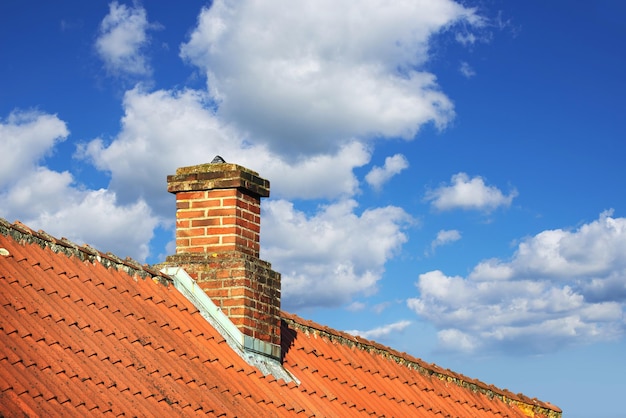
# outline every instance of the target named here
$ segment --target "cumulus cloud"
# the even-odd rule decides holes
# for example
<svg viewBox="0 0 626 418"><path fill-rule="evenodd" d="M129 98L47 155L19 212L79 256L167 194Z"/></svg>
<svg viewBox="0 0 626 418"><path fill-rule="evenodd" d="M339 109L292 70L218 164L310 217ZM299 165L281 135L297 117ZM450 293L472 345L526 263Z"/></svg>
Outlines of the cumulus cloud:
<svg viewBox="0 0 626 418"><path fill-rule="evenodd" d="M516 190L512 190L507 196L496 187L486 185L484 180L481 176L476 176L470 179L466 173L461 172L452 176L450 186L444 185L434 190L429 190L426 194L425 199L431 202L432 206L439 210L447 210L456 209L490 211L502 206L507 207L518 194Z"/></svg>
<svg viewBox="0 0 626 418"><path fill-rule="evenodd" d="M158 90L149 92L137 87L125 93L121 130L112 138L96 138L82 145L77 154L111 176L108 190L115 195L119 205L131 205L141 198L159 219L172 219L172 198L165 193L165 176L174 172L177 167L208 162L217 154L254 170L272 181L272 197L282 199L325 199L330 202L312 214L304 214L286 200L269 201L264 206L264 255L283 273L285 302L291 300L292 306L333 305L349 301L353 295L373 293L387 261L407 238L401 231L410 218L397 207L372 208L358 214L353 198L360 190L354 169L370 163L373 137L413 137L425 122L443 128L454 115L452 103L439 87L435 76L422 68L429 57L429 43L433 36L464 22L464 31L481 23L475 12L449 0L390 4L373 0L356 5L348 1L306 1L296 7L283 0L260 3L249 1L216 1L202 10L187 42L181 45L180 56L207 75L207 90ZM110 14L104 19L98 45L110 34L106 58L117 68L148 68L141 52L150 25L141 7L127 8L112 2ZM406 158L396 155L369 180L379 186L406 166Z"/></svg>
<svg viewBox="0 0 626 418"><path fill-rule="evenodd" d="M429 57L429 39L463 21L466 28L481 24L481 20L473 11L451 1L396 2L392 4L376 0L358 2L322 0L300 2L297 7L287 0L263 2L218 0L200 13L197 26L186 43L181 46L181 56L206 73L210 95L219 103L218 116L265 142L275 153L292 156L331 152L350 138L366 138L375 136L412 138L424 123L431 122L442 128L454 115L452 102L439 89L434 75L420 69Z"/></svg>
<svg viewBox="0 0 626 418"><path fill-rule="evenodd" d="M218 153L229 161L249 167L272 181L272 195L281 199L326 199L327 204L306 215L286 200L268 201L264 209L264 254L283 274L285 303L292 306L335 305L350 301L353 296L375 292L386 263L407 239L402 229L412 220L402 209L391 206L358 211L354 199L360 188L353 169L370 163L373 138L392 137L412 138L426 122L442 128L455 116L452 103L440 89L435 76L425 69L431 38L462 23L464 32L481 23L474 11L449 0L389 3L371 0L357 4L349 1L306 1L296 7L285 0L263 2L218 0L200 13L197 25L179 51L182 57L207 75L207 90L182 89L146 91L139 86L126 92L123 102L124 113L118 133L84 142L75 154L111 177L107 190L90 190L77 183L70 172L55 172L33 163L30 178L37 176L40 187L24 183L1 192L10 199L12 211L24 211L35 224L55 232L54 224L73 234L72 238L115 251L142 259L155 226L173 220L173 197L165 192L165 178L178 167L208 162ZM127 6L113 1L99 28L95 48L111 75L144 76L152 72L144 50L149 44L149 31L155 28L140 5ZM378 188L406 165L406 159L398 154L369 176L369 183ZM51 142L62 140L69 135L58 126ZM46 196L29 209L25 205L37 194ZM44 154L25 154L34 162ZM110 224L109 233L98 226ZM114 235L119 242L109 247Z"/></svg>
<svg viewBox="0 0 626 418"><path fill-rule="evenodd" d="M405 156L401 154L397 154L386 158L383 168L376 166L366 175L365 179L370 186L379 191L383 185L395 175L398 174L409 166L408 162Z"/></svg>
<svg viewBox="0 0 626 418"><path fill-rule="evenodd" d="M4 119L0 119L0 155L6 156L0 166L0 188L22 177L25 171L33 170L52 149L54 145L66 139L69 135L69 131L64 121L60 120L57 116L32 110L27 111L21 110L15 110Z"/></svg>
<svg viewBox="0 0 626 418"><path fill-rule="evenodd" d="M110 173L111 179L108 190L115 194L120 205L130 205L139 198L145 200L159 219L172 219L174 211L172 197L165 192L165 175L174 173L177 167L209 162L217 153L232 162L251 168L272 181L272 196L293 199L297 198L338 200L309 217L285 200L264 202L262 245L265 259L271 260L275 268L283 274L283 301L287 307L292 299L292 306L335 305L349 301L353 295L373 293L384 269L384 265L406 239L401 229L409 218L400 208L374 208L357 215L355 202L350 199L359 189L353 169L370 161L370 150L358 141L347 142L334 152L287 160L264 145L249 142L238 129L221 121L210 105L210 98L203 92L189 89L181 91L158 90L150 93L137 88L127 92L124 99L125 114L122 120L120 132L109 143L100 137L82 145L77 155L91 161L99 169ZM316 281L315 292L309 292L308 285Z"/></svg>
<svg viewBox="0 0 626 418"><path fill-rule="evenodd" d="M174 173L177 167L209 162L217 154L223 156L226 161L236 163L257 171L264 177L272 180L272 197L316 199L321 198L332 199L344 196L352 196L358 189L358 182L352 170L369 162L371 154L364 145L356 141L347 142L333 153L321 154L288 161L271 152L265 145L248 142L240 131L220 120L208 104L209 99L204 92L189 89L181 91L160 90L149 92L136 88L126 93L123 103L125 114L122 120L122 130L108 143L100 137L82 145L78 155L91 161L98 169L111 173L109 189L115 192L122 203L127 203L141 196L159 214L166 217L171 215L172 207L171 197L164 193L166 175Z"/></svg>
<svg viewBox="0 0 626 418"><path fill-rule="evenodd" d="M403 331L412 323L406 320L402 320L394 323L388 324L365 331L353 330L347 330L346 332L350 334L360 336L367 339L371 339L375 340L382 339L389 336L389 335L401 333Z"/></svg>
<svg viewBox="0 0 626 418"><path fill-rule="evenodd" d="M121 255L128 255L143 261L148 254L148 244L158 221L151 213L145 202L140 200L128 205L118 205L115 194L105 190L89 190L76 184L72 174L67 171L59 172L51 170L40 164L42 157L53 152L56 144L66 138L69 134L66 124L56 116L39 112L28 112L14 111L0 126L0 153L11 156L0 169L0 198L3 203L0 207L0 216L13 220L18 219L35 229L42 229L53 235L64 236L80 244L87 242L102 250L114 250Z"/></svg>
<svg viewBox="0 0 626 418"><path fill-rule="evenodd" d="M451 243L457 241L461 239L461 233L457 230L440 230L437 234L436 238L431 242L430 251L434 252L437 247Z"/></svg>
<svg viewBox="0 0 626 418"><path fill-rule="evenodd" d="M449 276L438 270L421 274L417 283L419 297L408 299L408 306L421 316L431 321L439 330L439 342L443 350L471 352L504 349L523 352L542 353L570 345L614 339L623 335L626 330L626 261L623 256L626 252L626 218L613 218L611 212L604 212L598 219L573 230L557 230L545 231L521 242L511 260L507 261L492 259L479 263L467 277Z"/></svg>
<svg viewBox="0 0 626 418"><path fill-rule="evenodd" d="M149 75L152 71L147 59L142 53L149 41L147 31L155 26L148 22L145 9L138 5L131 7L113 1L109 6L109 13L105 16L100 25L98 36L95 42L96 51L110 73L114 75L126 74L133 75Z"/></svg>
<svg viewBox="0 0 626 418"><path fill-rule="evenodd" d="M109 189L116 193L121 202L126 203L134 200L139 196L143 198L159 213L166 215L171 209L172 201L169 195L164 192L166 175L174 173L177 167L209 162L217 154L228 156L234 154L241 146L236 135L229 132L228 128L219 122L205 105L207 96L200 91L186 90L173 92L162 90L147 93L137 87L125 93L123 104L125 113L121 121L121 130L110 142L97 138L81 146L77 155L88 159L100 170L110 173L111 178Z"/></svg>
<svg viewBox="0 0 626 418"><path fill-rule="evenodd" d="M344 200L321 207L316 213L310 216L296 209L292 203L284 200L266 201L263 214L262 257L271 261L275 269L282 273L282 300L287 310L309 306L335 306L349 302L354 295L371 294L377 290L376 285L383 275L385 262L396 253L407 238L402 229L412 220L401 208L391 206L364 210L360 215L355 213L357 203L353 200Z"/></svg>
<svg viewBox="0 0 626 418"><path fill-rule="evenodd" d="M487 264L489 270L507 272L502 274L504 279L513 279L529 277L557 280L577 280L590 277L594 278L607 277L611 274L626 268L626 261L623 250L626 249L626 218L612 218L612 211L605 211L600 215L598 220L585 224L574 230L560 229L544 231L521 242L512 260L508 262L489 260L485 263L480 263L471 274L473 280L490 280L489 275L482 272Z"/></svg>

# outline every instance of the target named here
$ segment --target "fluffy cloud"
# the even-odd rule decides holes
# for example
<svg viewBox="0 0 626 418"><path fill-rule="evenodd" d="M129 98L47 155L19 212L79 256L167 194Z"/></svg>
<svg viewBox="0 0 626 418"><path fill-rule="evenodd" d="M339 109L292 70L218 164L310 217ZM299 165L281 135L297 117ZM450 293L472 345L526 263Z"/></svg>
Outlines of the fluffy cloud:
<svg viewBox="0 0 626 418"><path fill-rule="evenodd" d="M221 121L208 104L209 99L205 93L195 90L174 91L160 90L149 93L136 88L127 92L124 99L125 114L122 120L122 129L109 144L99 137L82 146L78 155L91 160L98 169L111 173L109 189L115 192L122 203L134 201L140 195L157 213L164 217L172 216L172 198L164 192L166 175L174 173L177 167L209 162L218 153L228 162L240 164L259 172L264 177L272 180L272 196L291 198L324 198L331 199L343 196L352 196L358 189L358 182L352 170L369 162L370 154L366 147L356 141L347 142L333 153L316 155L290 160L286 160L268 150L266 146L247 142L239 131Z"/></svg>
<svg viewBox="0 0 626 418"><path fill-rule="evenodd" d="M377 190L380 190L383 184L390 180L394 175L398 174L409 166L407 159L401 154L397 154L386 159L383 167L373 167L371 171L366 175L365 179L370 186Z"/></svg>
<svg viewBox="0 0 626 418"><path fill-rule="evenodd" d="M174 92L159 90L151 93L147 93L138 88L126 92L123 103L125 114L121 121L122 129L109 144L99 137L82 146L78 153L79 157L89 158L98 169L110 173L111 177L109 189L116 193L121 202L126 203L134 200L139 196L145 199L156 211L164 216L171 213L173 205L170 197L166 192L166 175L174 173L177 167L209 162L217 153L227 158L238 150L241 146L236 135L231 134L213 115L211 111L205 106L207 98L202 92L191 90Z"/></svg>
<svg viewBox="0 0 626 418"><path fill-rule="evenodd" d="M254 169L272 182L272 195L285 198L340 199L309 218L285 200L264 202L263 239L264 258L272 261L276 269L283 273L284 306L336 305L350 300L352 294L373 292L383 272L385 263L406 239L400 228L409 218L401 209L391 207L371 209L357 216L355 202L349 199L359 190L353 169L370 161L370 150L358 141L348 141L333 152L288 160L272 152L264 145L246 141L240 131L222 122L215 113L206 94L195 90L174 91L160 90L149 93L136 88L127 92L124 99L125 114L122 120L122 129L109 143L99 137L83 145L77 155L92 161L98 169L111 173L111 179L108 190L116 195L120 205L132 205L138 197L145 201L159 220L172 219L174 214L172 198L165 190L166 175L174 173L177 167L209 162L217 153L232 162ZM314 292L309 292L308 285L318 281ZM320 277L328 284L321 284Z"/></svg>
<svg viewBox="0 0 626 418"><path fill-rule="evenodd" d="M0 165L0 188L23 176L25 171L33 170L45 155L49 153L55 144L65 140L69 134L66 124L56 116L35 111L27 111L15 110L5 119L0 119L0 155L7 156Z"/></svg>
<svg viewBox="0 0 626 418"><path fill-rule="evenodd" d="M123 74L138 75L148 75L152 72L150 66L142 53L142 49L148 44L147 30L151 28L144 8L140 6L130 7L113 1L109 6L109 12L101 22L98 37L95 43L96 50L109 72L115 75Z"/></svg>
<svg viewBox="0 0 626 418"><path fill-rule="evenodd" d="M75 183L72 175L67 171L57 172L40 165L42 157L54 151L55 144L66 138L69 133L65 123L53 115L36 112L23 112L15 111L6 120L6 124L0 124L0 153L14 157L3 163L0 187L0 198L3 203L0 209L0 215L12 221L17 219L36 229L42 229L51 234L66 237L80 244L87 242L104 251L114 250L121 255L129 255L143 261L148 254L148 243L158 222L144 202L140 200L128 205L118 205L115 194L104 190L88 190Z"/></svg>
<svg viewBox="0 0 626 418"><path fill-rule="evenodd" d="M427 191L426 200L431 202L432 206L439 210L446 210L457 209L490 211L502 206L510 206L511 202L518 194L516 190L512 190L508 195L503 194L496 186L487 186L482 177L476 176L470 179L466 173L461 172L452 176L450 186L442 186L434 190Z"/></svg>
<svg viewBox="0 0 626 418"><path fill-rule="evenodd" d="M471 352L506 348L515 351L542 353L568 345L612 339L623 335L626 330L625 310L626 306L626 262L623 256L626 252L626 218L613 218L610 212L604 212L598 219L573 230L561 230L545 231L520 243L510 262L493 259L478 264L467 278L446 275L440 271L431 271L420 275L417 284L420 297L408 299L408 306L421 316L433 322L439 329L439 343L444 350Z"/></svg>
<svg viewBox="0 0 626 418"><path fill-rule="evenodd" d="M443 128L454 115L452 103L439 87L435 76L424 69L432 37L461 23L465 29L483 24L473 11L449 0L387 3L379 0L369 0L356 5L348 1L307 1L296 7L284 0L259 3L248 1L217 1L200 13L197 26L181 49L181 56L207 74L207 91L189 89L144 91L140 86L126 92L120 131L111 137L96 138L81 145L75 155L111 176L107 190L90 190L77 183L71 173L51 171L36 162L69 134L61 121L34 150L21 149L32 167L22 183L0 190L9 203L2 213L20 213L22 219L42 228L119 253L144 259L155 225L172 224L174 198L165 192L165 177L180 166L208 162L218 153L228 161L244 165L272 180L272 196L284 199L326 199L328 203L314 213L303 213L286 200L269 201L264 210L264 255L283 273L285 302L293 306L336 305L350 300L353 295L373 293L388 261L406 240L403 228L411 219L402 209L391 206L358 211L354 198L360 187L353 169L370 163L373 137L400 137L411 139L426 122ZM112 75L146 76L152 72L144 51L149 44L148 32L154 28L141 5L127 6L112 1L100 27L94 47ZM371 184L380 186L407 164L403 156L395 156L368 178Z"/></svg>
<svg viewBox="0 0 626 418"><path fill-rule="evenodd" d="M351 297L358 294L370 294L376 291L376 285L383 275L385 262L396 253L407 239L402 230L411 219L401 208L391 206L365 210L359 215L355 214L356 202L352 200L345 200L322 207L311 217L298 210L289 201L280 200L265 202L263 217L262 257L271 260L275 268L282 273L283 302L287 310L308 306L336 306L350 301Z"/></svg>
<svg viewBox="0 0 626 418"><path fill-rule="evenodd" d="M292 156L331 152L350 138L366 138L375 136L412 138L423 123L432 122L441 128L454 115L452 103L439 89L434 75L420 69L429 56L428 49L430 37L462 22L468 27L481 25L482 21L473 11L451 1L396 2L391 5L380 0L372 0L359 2L322 0L300 2L297 7L287 0L263 2L222 0L201 12L197 25L188 42L181 46L181 56L206 72L210 94L219 104L218 115L268 144L274 153Z"/></svg>
<svg viewBox="0 0 626 418"><path fill-rule="evenodd" d="M489 260L478 265L471 274L471 278L476 281L491 280L489 272L497 271L502 273L500 278L505 280L531 278L566 282L584 280L591 278L595 279L594 286L598 288L598 279L603 277L607 278L616 272L626 270L626 260L623 253L626 248L626 218L612 218L612 210L601 213L598 220L585 224L574 230L557 229L544 231L521 242L512 260L508 262ZM610 297L610 292L607 292L606 297Z"/></svg>
<svg viewBox="0 0 626 418"><path fill-rule="evenodd" d="M440 230L437 234L436 238L431 243L430 249L433 253L437 247L451 243L457 241L461 239L461 233L457 230Z"/></svg>
<svg viewBox="0 0 626 418"><path fill-rule="evenodd" d="M367 331L351 330L345 331L348 333L354 335L360 336L367 339L371 339L375 340L382 339L392 334L400 333L409 326L412 322L406 320L402 320L397 322L381 326Z"/></svg>

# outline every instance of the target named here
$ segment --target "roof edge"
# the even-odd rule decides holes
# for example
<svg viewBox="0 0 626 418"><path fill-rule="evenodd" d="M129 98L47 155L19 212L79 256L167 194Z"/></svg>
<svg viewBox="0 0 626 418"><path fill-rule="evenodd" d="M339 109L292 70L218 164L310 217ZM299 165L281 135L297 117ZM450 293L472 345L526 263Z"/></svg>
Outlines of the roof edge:
<svg viewBox="0 0 626 418"><path fill-rule="evenodd" d="M16 221L12 224L5 219L0 217L0 234L7 236L11 236L17 243L31 243L36 244L43 248L48 248L56 253L61 252L68 256L74 256L79 258L84 261L88 261L92 263L99 263L108 268L112 267L118 270L122 270L132 276L137 275L144 279L149 278L157 281L166 286L172 284L171 279L157 270L152 269L147 263L143 265L137 261L129 257L122 259L111 253L103 253L86 244L81 246L65 238L58 239L42 230L36 231L28 227L19 221Z"/></svg>
<svg viewBox="0 0 626 418"><path fill-rule="evenodd" d="M483 382L440 367L435 364L425 362L406 353L395 350L382 344L327 327L281 310L281 318L295 328L307 333L312 333L344 345L353 346L366 351L376 353L415 370L424 375L438 378L475 392L479 392L489 397L496 397L506 403L516 405L526 416L533 417L537 414L551 418L562 418L562 410L556 406L539 400L535 398L530 398L520 393L515 394L506 389L501 389Z"/></svg>

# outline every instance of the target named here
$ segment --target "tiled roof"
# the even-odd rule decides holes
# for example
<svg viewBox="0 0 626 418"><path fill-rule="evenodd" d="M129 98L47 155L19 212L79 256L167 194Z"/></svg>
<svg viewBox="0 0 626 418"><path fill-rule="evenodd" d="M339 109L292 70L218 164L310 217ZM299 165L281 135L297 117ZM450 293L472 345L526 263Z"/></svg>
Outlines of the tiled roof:
<svg viewBox="0 0 626 418"><path fill-rule="evenodd" d="M318 325L287 313L282 314L282 338L283 366L299 381L288 383L263 374L242 359L189 301L171 285L170 278L145 266L33 231L20 224L10 224L0 219L0 416L86 416L103 414L133 416L280 416L515 417L560 417L560 410L552 405L507 392L426 363L378 344Z"/></svg>

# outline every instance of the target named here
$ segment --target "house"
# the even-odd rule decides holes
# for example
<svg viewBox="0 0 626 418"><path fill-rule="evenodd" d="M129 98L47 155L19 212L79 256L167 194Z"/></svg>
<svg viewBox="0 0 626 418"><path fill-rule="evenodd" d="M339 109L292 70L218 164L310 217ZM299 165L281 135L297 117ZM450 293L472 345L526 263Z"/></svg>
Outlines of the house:
<svg viewBox="0 0 626 418"><path fill-rule="evenodd" d="M181 168L168 179L168 190L177 196L176 252L158 266L147 266L33 230L22 224L0 220L0 416L193 416L197 415L255 417L301 416L332 417L364 416L409 417L561 417L559 407L491 386L370 341L334 330L280 310L280 274L259 258L260 198L269 196L269 183L252 171L234 164L216 163Z"/></svg>

